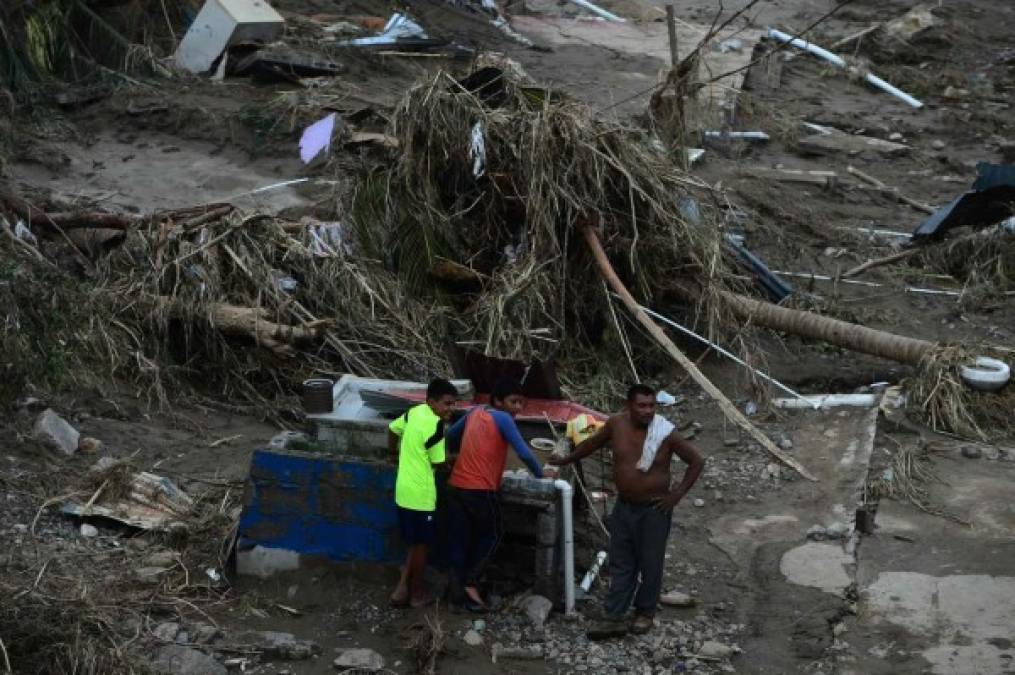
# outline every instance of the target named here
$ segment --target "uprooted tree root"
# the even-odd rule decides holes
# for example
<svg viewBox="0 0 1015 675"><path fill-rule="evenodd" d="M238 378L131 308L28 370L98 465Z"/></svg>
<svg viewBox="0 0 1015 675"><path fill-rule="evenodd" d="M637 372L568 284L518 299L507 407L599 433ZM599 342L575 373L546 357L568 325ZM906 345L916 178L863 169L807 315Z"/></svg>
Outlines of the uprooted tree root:
<svg viewBox="0 0 1015 675"><path fill-rule="evenodd" d="M922 360L915 375L905 382L907 392L909 413L934 430L948 432L964 437L982 440L1003 436L1015 430L1015 419L1011 414L1015 408L1015 389L1010 385L999 392L980 392L972 390L961 381L960 365L972 363L976 357L990 352L989 348L979 352L960 346L943 346L932 350ZM994 354L999 359L1004 355Z"/></svg>

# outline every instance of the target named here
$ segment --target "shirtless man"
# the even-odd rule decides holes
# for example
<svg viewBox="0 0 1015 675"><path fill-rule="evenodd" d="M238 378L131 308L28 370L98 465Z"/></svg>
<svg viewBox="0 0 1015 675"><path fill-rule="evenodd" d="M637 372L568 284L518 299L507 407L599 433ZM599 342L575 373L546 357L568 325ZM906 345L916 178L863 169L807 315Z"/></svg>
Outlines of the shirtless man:
<svg viewBox="0 0 1015 675"><path fill-rule="evenodd" d="M664 438L647 472L638 468L647 434L656 412L656 392L648 386L637 384L628 390L626 409L610 418L601 430L578 446L569 456L550 460L551 464L564 465L586 457L610 444L613 450L613 479L619 494L611 516L609 561L611 580L605 606L605 621L589 630L590 639L617 637L626 633L645 634L651 629L661 590L666 547L671 525L672 511L698 479L705 465L701 455L674 430ZM670 463L674 454L688 465L681 482L671 489ZM629 626L623 619L634 599L635 617Z"/></svg>

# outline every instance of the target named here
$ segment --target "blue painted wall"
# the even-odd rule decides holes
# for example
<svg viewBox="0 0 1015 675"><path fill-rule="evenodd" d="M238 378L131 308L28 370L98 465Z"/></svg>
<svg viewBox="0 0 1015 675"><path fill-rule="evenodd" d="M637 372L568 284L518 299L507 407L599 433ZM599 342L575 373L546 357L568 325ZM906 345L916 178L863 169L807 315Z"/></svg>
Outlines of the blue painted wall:
<svg viewBox="0 0 1015 675"><path fill-rule="evenodd" d="M387 464L340 457L319 457L260 450L254 452L239 527L239 548L244 549L258 545L295 551L303 555L322 556L338 561L396 562L404 559L404 548L399 536L394 496L395 468ZM444 475L438 474L438 545L430 559L439 566L444 561L443 492Z"/></svg>

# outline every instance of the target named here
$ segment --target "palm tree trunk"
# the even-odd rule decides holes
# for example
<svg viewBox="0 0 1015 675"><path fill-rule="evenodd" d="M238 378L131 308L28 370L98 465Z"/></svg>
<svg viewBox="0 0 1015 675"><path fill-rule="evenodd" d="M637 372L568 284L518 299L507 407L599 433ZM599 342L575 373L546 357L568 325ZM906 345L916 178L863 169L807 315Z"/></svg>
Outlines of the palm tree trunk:
<svg viewBox="0 0 1015 675"><path fill-rule="evenodd" d="M911 365L918 365L923 357L936 347L935 343L924 340L902 336L831 318L804 311L787 308L726 291L720 291L721 297L728 302L733 311L741 317L763 327L802 337L821 340L843 348ZM682 288L683 294L690 299L695 298L697 294Z"/></svg>

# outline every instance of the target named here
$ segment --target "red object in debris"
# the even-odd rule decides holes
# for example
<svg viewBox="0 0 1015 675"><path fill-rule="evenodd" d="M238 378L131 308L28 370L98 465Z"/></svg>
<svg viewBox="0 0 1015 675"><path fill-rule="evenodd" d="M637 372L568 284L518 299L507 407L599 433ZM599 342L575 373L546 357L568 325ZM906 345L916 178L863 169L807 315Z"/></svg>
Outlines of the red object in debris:
<svg viewBox="0 0 1015 675"><path fill-rule="evenodd" d="M548 418L551 423L564 425L570 420L582 414L588 415L599 421L606 421L607 416L597 411L572 401L556 399L547 399L527 398L525 406L515 420L520 421L544 421ZM386 394L416 403L423 402L425 398L425 390L386 390ZM468 410L478 405L483 405L489 402L489 394L477 394L472 401L458 401L455 406L455 410Z"/></svg>

